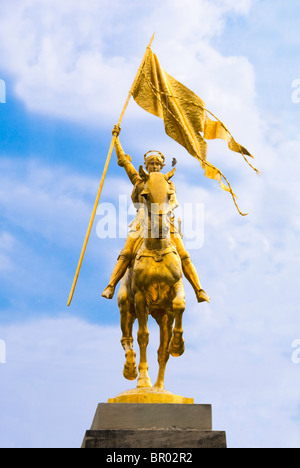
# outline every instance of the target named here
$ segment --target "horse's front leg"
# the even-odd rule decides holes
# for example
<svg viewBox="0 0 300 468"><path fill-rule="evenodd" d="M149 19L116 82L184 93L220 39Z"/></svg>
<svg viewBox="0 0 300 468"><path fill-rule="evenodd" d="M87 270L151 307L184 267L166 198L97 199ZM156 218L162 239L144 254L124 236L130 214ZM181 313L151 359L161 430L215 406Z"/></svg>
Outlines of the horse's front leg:
<svg viewBox="0 0 300 468"><path fill-rule="evenodd" d="M185 345L183 336L183 332L182 317L185 310L185 293L183 284L181 279L175 286L176 296L173 301L173 310L175 321L173 333L170 344L169 349L170 354L174 357L179 357L184 353L185 349Z"/></svg>
<svg viewBox="0 0 300 468"><path fill-rule="evenodd" d="M148 374L147 349L149 339L148 320L148 316L145 299L142 293L138 292L135 296L135 309L139 325L139 329L137 335L137 339L139 346L140 352L139 375L137 385L138 388L143 388L152 387L152 384Z"/></svg>
<svg viewBox="0 0 300 468"><path fill-rule="evenodd" d="M123 280L122 281L120 290L118 294L118 304L120 312L120 318L122 334L122 337L121 341L125 354L126 361L124 366L123 373L124 377L129 380L135 380L137 377L137 368L135 360L136 354L133 348L133 338L132 334L133 324L135 320L135 313L133 304L129 301L127 289Z"/></svg>
<svg viewBox="0 0 300 468"><path fill-rule="evenodd" d="M160 345L158 351L158 358L159 368L158 377L156 382L155 387L161 390L165 389L164 388L164 380L166 365L169 359L169 346L172 335L172 329L174 318L172 310L167 310L152 314L158 324L160 328Z"/></svg>

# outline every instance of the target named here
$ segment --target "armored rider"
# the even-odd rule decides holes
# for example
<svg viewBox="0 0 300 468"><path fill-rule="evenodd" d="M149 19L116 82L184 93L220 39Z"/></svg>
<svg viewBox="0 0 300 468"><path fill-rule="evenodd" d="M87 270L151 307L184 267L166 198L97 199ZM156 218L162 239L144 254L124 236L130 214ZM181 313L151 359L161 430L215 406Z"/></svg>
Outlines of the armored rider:
<svg viewBox="0 0 300 468"><path fill-rule="evenodd" d="M108 299L112 299L117 285L124 275L127 269L133 261L143 241L142 234L142 222L144 215L141 208L130 227L130 231L125 243L124 247L119 256L111 277L109 284L103 292L102 296ZM181 260L183 273L194 289L198 302L209 302L210 299L201 286L197 272L192 262L189 254L186 250L181 237L174 225L172 218L170 221L170 231L171 239L176 248ZM116 137L115 148L118 160L118 165L124 168L128 176L134 187L131 198L134 204L139 204L136 206L143 206L143 198L141 195L144 189L144 181L132 164L130 156L125 154L119 140L120 127L114 126L113 133ZM148 172L160 172L165 165L165 157L159 152L150 151L145 156L145 167ZM179 206L176 197L176 190L173 183L169 181L170 187L173 192L171 196L170 203L171 211Z"/></svg>

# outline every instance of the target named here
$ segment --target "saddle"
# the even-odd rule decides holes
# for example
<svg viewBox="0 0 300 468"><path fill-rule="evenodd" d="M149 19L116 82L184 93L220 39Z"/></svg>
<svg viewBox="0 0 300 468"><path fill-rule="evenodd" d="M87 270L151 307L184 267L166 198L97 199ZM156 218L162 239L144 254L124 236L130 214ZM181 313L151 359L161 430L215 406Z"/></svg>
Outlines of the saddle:
<svg viewBox="0 0 300 468"><path fill-rule="evenodd" d="M139 250L136 256L136 260L138 260L142 258L143 257L149 257L153 258L155 262L159 262L163 261L163 257L168 254L173 253L178 256L178 253L175 247L175 246L170 245L172 246L170 246L163 250L153 250L143 249Z"/></svg>

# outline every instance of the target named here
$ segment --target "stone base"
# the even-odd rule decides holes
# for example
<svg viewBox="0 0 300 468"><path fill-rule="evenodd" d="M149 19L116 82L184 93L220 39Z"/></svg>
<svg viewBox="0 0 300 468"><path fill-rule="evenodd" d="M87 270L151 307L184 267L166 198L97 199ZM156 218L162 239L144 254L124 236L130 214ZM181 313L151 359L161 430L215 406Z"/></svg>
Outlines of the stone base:
<svg viewBox="0 0 300 468"><path fill-rule="evenodd" d="M117 430L95 431L87 431L86 434L83 448L112 448L116 449L125 448L139 448L180 449L185 448L189 449L196 448L226 448L226 436L225 432L217 431L180 430L171 429L165 430L148 430L143 429L139 430Z"/></svg>
<svg viewBox="0 0 300 468"><path fill-rule="evenodd" d="M210 448L226 448L226 433L221 431L212 431L212 422L211 405L188 404L144 403L109 403L105 404L99 404L90 430L87 431L81 448Z"/></svg>

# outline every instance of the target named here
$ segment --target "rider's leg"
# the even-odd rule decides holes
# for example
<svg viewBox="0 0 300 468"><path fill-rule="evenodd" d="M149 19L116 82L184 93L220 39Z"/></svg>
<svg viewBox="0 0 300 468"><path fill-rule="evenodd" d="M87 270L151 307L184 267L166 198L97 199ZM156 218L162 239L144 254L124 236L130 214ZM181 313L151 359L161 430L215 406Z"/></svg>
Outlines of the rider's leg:
<svg viewBox="0 0 300 468"><path fill-rule="evenodd" d="M121 280L125 273L131 261L131 256L127 253L122 253L125 251L122 251L119 257L111 276L109 284L105 289L102 294L102 297L104 297L108 299L112 299L113 298L116 286L120 280Z"/></svg>
<svg viewBox="0 0 300 468"><path fill-rule="evenodd" d="M110 280L109 284L103 292L101 296L108 299L112 299L114 295L115 289L118 283L123 277L125 275L126 271L132 260L133 260L137 250L137 247L140 243L140 239L129 235L126 241L123 249L121 252L112 274Z"/></svg>
<svg viewBox="0 0 300 468"><path fill-rule="evenodd" d="M198 302L209 302L210 300L209 296L206 294L201 285L199 279L196 269L193 264L190 258L189 257L182 260L182 264L183 272L185 276L188 280L194 289Z"/></svg>
<svg viewBox="0 0 300 468"><path fill-rule="evenodd" d="M172 240L175 245L182 262L182 266L183 272L185 276L192 286L196 294L198 302L209 302L210 300L209 296L205 292L202 287L198 276L197 271L193 264L188 252L187 252L185 248L182 240L178 233L174 233L172 236Z"/></svg>

